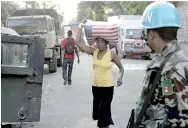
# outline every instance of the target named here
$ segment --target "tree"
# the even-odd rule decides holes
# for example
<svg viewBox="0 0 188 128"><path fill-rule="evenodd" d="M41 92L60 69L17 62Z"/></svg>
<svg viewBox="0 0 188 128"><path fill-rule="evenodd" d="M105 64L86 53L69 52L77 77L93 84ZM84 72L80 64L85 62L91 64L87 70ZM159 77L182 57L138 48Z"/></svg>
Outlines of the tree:
<svg viewBox="0 0 188 128"><path fill-rule="evenodd" d="M70 24L77 24L77 20L76 19L72 19L69 23Z"/></svg>
<svg viewBox="0 0 188 128"><path fill-rule="evenodd" d="M123 8L124 8L126 16L127 15L142 15L142 14L145 9L151 2L147 1L138 2L128 1L130 2L125 1L121 1L120 3Z"/></svg>
<svg viewBox="0 0 188 128"><path fill-rule="evenodd" d="M57 11L58 13L60 9L60 5L58 4L53 3L53 1L49 1L43 0L39 2L37 1L24 1L25 3L26 8L41 9L53 9Z"/></svg>
<svg viewBox="0 0 188 128"><path fill-rule="evenodd" d="M105 2L101 1L83 1L79 3L78 6L78 13L77 20L80 21L84 20L85 19L97 20L98 21L102 20L106 20L105 17Z"/></svg>
<svg viewBox="0 0 188 128"><path fill-rule="evenodd" d="M39 5L40 4L36 1L23 1L25 2L25 6L26 10L27 8L34 8L32 9L40 8ZM29 6L30 6L31 7L29 7Z"/></svg>
<svg viewBox="0 0 188 128"><path fill-rule="evenodd" d="M110 1L106 2L100 1L83 1L78 4L78 14L77 21L82 21L83 19L87 19L103 21L107 20L108 15L109 16L118 15L141 15L146 7L150 2L146 1L140 2L134 2L128 1L130 2L124 1Z"/></svg>
<svg viewBox="0 0 188 128"><path fill-rule="evenodd" d="M61 6L52 2L54 1L50 1L42 0L41 5L43 6L40 8L45 8L43 9L49 8L54 9L58 11L59 11L60 7Z"/></svg>
<svg viewBox="0 0 188 128"><path fill-rule="evenodd" d="M1 21L4 22L7 20L7 17L11 16L11 15L15 10L20 9L20 6L17 4L11 1L1 1Z"/></svg>
<svg viewBox="0 0 188 128"><path fill-rule="evenodd" d="M25 3L26 8L41 9L53 9L57 11L58 13L60 9L60 5L53 3L53 1L47 1L43 0L39 2L37 1L24 1ZM62 12L59 16L59 19L61 23L63 20L63 14Z"/></svg>

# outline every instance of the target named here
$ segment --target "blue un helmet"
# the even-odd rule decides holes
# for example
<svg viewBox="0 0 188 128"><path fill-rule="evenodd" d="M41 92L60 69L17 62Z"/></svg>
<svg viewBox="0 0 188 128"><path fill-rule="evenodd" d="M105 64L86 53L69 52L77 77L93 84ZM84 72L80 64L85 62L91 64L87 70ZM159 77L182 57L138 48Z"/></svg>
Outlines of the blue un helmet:
<svg viewBox="0 0 188 128"><path fill-rule="evenodd" d="M180 19L179 14L177 10L174 5L169 2L154 2L152 3L146 7L142 16L142 25L143 29L152 29L166 27L175 27L180 28Z"/></svg>

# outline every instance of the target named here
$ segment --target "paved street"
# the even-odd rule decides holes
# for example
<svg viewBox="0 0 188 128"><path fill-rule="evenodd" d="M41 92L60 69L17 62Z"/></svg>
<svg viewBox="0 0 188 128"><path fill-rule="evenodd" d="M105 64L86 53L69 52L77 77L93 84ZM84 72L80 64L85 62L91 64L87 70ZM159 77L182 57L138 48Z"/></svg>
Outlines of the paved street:
<svg viewBox="0 0 188 128"><path fill-rule="evenodd" d="M81 62L79 66L76 62L74 65L73 76L72 74L73 86L63 86L62 71L60 67L56 73L50 74L47 71L46 66L45 67L45 72L43 82L42 109L41 107L41 121L38 123L29 123L23 127L28 128L34 127L35 128L96 128L96 122L92 121L91 114L92 116L92 89L91 91L92 83L92 57L84 54L81 54ZM141 84L144 77L144 70L149 61L136 59L123 59L122 62L124 66L125 70L123 81L123 85L120 87L116 87L114 97L112 104L112 115L115 125L109 128L125 128L132 108L133 108L138 97L140 93L141 88ZM113 75L115 80L117 80L118 74L118 69L115 65L113 68Z"/></svg>

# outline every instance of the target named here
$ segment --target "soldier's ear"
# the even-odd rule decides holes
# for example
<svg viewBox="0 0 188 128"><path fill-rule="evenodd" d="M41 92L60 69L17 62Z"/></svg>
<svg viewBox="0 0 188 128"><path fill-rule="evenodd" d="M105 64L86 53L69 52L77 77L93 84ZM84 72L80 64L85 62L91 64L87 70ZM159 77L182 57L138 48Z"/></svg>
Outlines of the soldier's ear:
<svg viewBox="0 0 188 128"><path fill-rule="evenodd" d="M154 34L156 34L155 31L149 30L147 32L147 36L148 40L153 40L154 39L156 35Z"/></svg>

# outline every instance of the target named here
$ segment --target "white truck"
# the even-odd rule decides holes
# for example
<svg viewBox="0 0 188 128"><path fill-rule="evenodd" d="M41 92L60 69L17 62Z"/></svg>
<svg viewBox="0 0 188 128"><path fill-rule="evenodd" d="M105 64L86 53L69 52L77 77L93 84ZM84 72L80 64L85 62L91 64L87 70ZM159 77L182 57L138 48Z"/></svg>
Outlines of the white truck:
<svg viewBox="0 0 188 128"><path fill-rule="evenodd" d="M9 16L6 22L6 26L15 30L19 35L24 36L39 36L46 39L45 48L45 53L44 64L48 64L50 74L57 71L57 67L61 67L62 63L62 58L60 44L59 36L60 32L60 25L61 19L60 15L54 10L52 9L24 9L22 10L16 10L10 18Z"/></svg>
<svg viewBox="0 0 188 128"><path fill-rule="evenodd" d="M141 21L141 15L122 15L120 16L116 16L110 17L108 18L108 22L119 22L120 25L119 30L119 36L118 51L119 55L121 58L125 58L127 56L140 56L144 59L149 59L150 57L151 50L147 45L145 41L141 39L142 34Z"/></svg>

